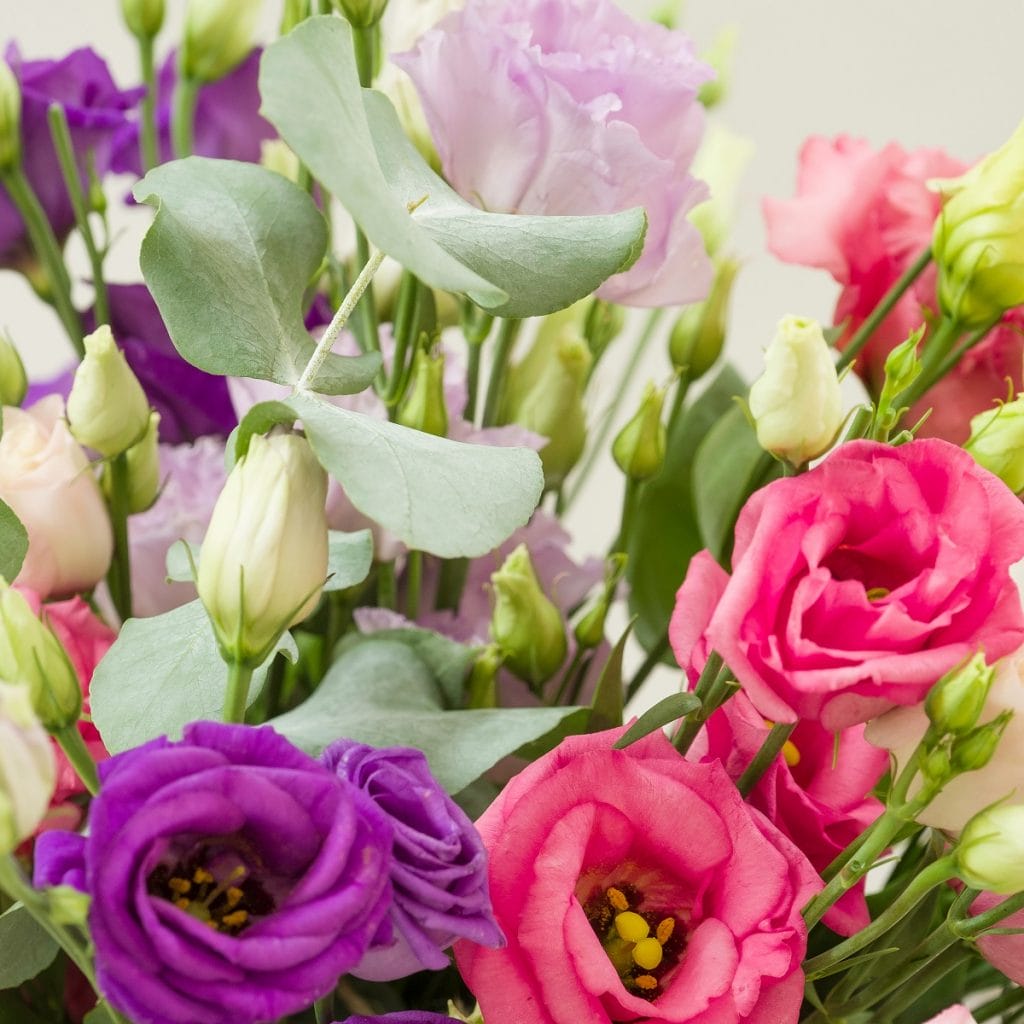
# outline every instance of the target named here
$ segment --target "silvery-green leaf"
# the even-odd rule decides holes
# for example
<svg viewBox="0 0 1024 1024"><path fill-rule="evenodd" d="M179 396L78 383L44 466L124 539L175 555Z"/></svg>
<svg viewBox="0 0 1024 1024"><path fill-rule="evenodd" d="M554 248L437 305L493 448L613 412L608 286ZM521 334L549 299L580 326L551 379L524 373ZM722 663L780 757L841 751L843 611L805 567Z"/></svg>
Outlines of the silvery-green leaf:
<svg viewBox="0 0 1024 1024"><path fill-rule="evenodd" d="M53 961L58 951L58 945L25 908L23 904L17 903L0 915L0 989L15 987L35 977Z"/></svg>
<svg viewBox="0 0 1024 1024"><path fill-rule="evenodd" d="M370 530L366 529L350 533L331 530L328 535L328 578L323 591L333 591L345 589L356 585L364 581L369 573L373 558L373 539Z"/></svg>
<svg viewBox="0 0 1024 1024"><path fill-rule="evenodd" d="M27 531L11 508L0 500L0 576L9 582L13 581L18 574L27 554L29 541Z"/></svg>

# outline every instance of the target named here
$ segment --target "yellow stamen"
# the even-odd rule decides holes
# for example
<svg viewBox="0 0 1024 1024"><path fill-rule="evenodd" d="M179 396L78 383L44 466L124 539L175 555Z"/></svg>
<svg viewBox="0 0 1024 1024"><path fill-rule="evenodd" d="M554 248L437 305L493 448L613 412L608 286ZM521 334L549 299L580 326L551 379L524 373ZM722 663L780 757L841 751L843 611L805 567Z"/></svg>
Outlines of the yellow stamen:
<svg viewBox="0 0 1024 1024"><path fill-rule="evenodd" d="M643 975L639 975L635 980L637 987L648 991L656 989L658 987L658 983L657 979L650 975L645 974Z"/></svg>
<svg viewBox="0 0 1024 1024"><path fill-rule="evenodd" d="M174 905L182 910L188 910L190 906L190 901L186 898L181 898L174 900Z"/></svg>
<svg viewBox="0 0 1024 1024"><path fill-rule="evenodd" d="M646 970L653 970L661 963L663 956L662 946L656 938L645 938L635 944L632 954L633 960L637 965Z"/></svg>
<svg viewBox="0 0 1024 1024"><path fill-rule="evenodd" d="M246 923L248 916L247 912L243 910L239 910L227 915L222 918L222 923L228 927L239 927Z"/></svg>
<svg viewBox="0 0 1024 1024"><path fill-rule="evenodd" d="M193 881L200 885L214 882L214 876L208 871L202 868L196 868L193 875Z"/></svg>
<svg viewBox="0 0 1024 1024"><path fill-rule="evenodd" d="M243 896L243 890L233 886L226 889L225 896L229 909L234 908L241 900Z"/></svg>
<svg viewBox="0 0 1024 1024"><path fill-rule="evenodd" d="M180 895L187 894L191 889L192 883L186 879L177 877L172 877L167 883L170 890Z"/></svg>
<svg viewBox="0 0 1024 1024"><path fill-rule="evenodd" d="M783 745L782 752L786 764L790 767L794 767L800 763L801 757L799 749L791 740L787 740Z"/></svg>
<svg viewBox="0 0 1024 1024"><path fill-rule="evenodd" d="M623 892L617 888L611 887L606 890L606 896L614 909L620 911L624 911L628 910L629 904Z"/></svg>
<svg viewBox="0 0 1024 1024"><path fill-rule="evenodd" d="M656 930L656 937L659 943L663 945L667 942L674 932L675 922L674 918L669 917L664 919L658 923Z"/></svg>
<svg viewBox="0 0 1024 1024"><path fill-rule="evenodd" d="M635 943L647 938L650 931L648 923L637 913L630 911L625 911L616 915L614 923L618 935L625 941Z"/></svg>

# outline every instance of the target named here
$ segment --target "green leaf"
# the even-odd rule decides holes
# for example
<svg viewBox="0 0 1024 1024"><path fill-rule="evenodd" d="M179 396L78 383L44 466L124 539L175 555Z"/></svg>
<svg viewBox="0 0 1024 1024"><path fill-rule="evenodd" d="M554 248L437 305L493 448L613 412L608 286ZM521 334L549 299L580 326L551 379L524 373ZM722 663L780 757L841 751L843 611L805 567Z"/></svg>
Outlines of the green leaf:
<svg viewBox="0 0 1024 1024"><path fill-rule="evenodd" d="M522 317L548 314L589 294L609 276L629 267L641 251L647 221L641 209L594 217L536 217L486 213L467 203L433 173L405 136L386 97L360 89L350 26L343 19L315 16L266 49L259 73L262 111L317 178L343 203L373 243L432 287L467 295L495 315ZM408 208L426 197L411 216Z"/></svg>
<svg viewBox="0 0 1024 1024"><path fill-rule="evenodd" d="M728 364L718 374L703 394L678 417L668 437L665 463L662 471L642 488L631 538L626 574L630 589L629 602L631 613L637 617L636 634L642 646L649 651L665 636L675 601L675 595L684 578L691 558L705 546L698 525L695 501L704 484L694 477L693 466L697 447L719 419L733 408L733 396L744 393L747 387L737 372Z"/></svg>
<svg viewBox="0 0 1024 1024"><path fill-rule="evenodd" d="M21 568L28 550L28 536L25 528L11 508L0 500L0 576L9 582L16 578Z"/></svg>
<svg viewBox="0 0 1024 1024"><path fill-rule="evenodd" d="M222 718L228 668L220 656L208 617L199 600L154 617L128 619L115 642L95 670L90 687L92 717L108 750L113 753L124 751L163 734L178 739L184 725L197 720ZM259 693L276 650L283 650L293 661L298 652L292 637L286 632L267 661L254 674L248 696L250 705Z"/></svg>
<svg viewBox="0 0 1024 1024"><path fill-rule="evenodd" d="M328 579L323 588L325 592L341 590L351 587L363 582L368 575L372 565L373 555L373 540L371 530L366 529L349 533L331 530L328 534Z"/></svg>
<svg viewBox="0 0 1024 1024"><path fill-rule="evenodd" d="M502 759L526 743L552 732L564 719L587 709L542 707L510 709L444 710L441 686L425 660L406 643L366 637L346 648L310 698L295 709L269 723L298 746L315 756L338 738L344 737L377 746L407 745L424 751L435 777L449 793L458 793Z"/></svg>
<svg viewBox="0 0 1024 1024"><path fill-rule="evenodd" d="M363 513L392 532L409 547L447 558L480 556L496 547L529 519L541 495L544 479L537 453L524 448L501 448L459 443L347 411L300 392L286 401L300 416L307 436L321 464L341 483L349 500Z"/></svg>
<svg viewBox="0 0 1024 1024"><path fill-rule="evenodd" d="M645 736L698 709L701 705L700 699L690 692L681 692L664 698L639 717L627 731L614 744L614 749L622 749L637 741Z"/></svg>
<svg viewBox="0 0 1024 1024"><path fill-rule="evenodd" d="M309 195L282 176L253 164L192 157L157 167L134 187L135 199L158 207L155 219L143 241L140 256L141 268L177 350L192 364L214 374L254 377L287 385L297 382L315 347L303 321L302 299L305 288L321 263L328 242L325 222ZM331 394L357 393L367 388L380 368L379 353L355 357L330 356L313 387Z"/></svg>
<svg viewBox="0 0 1024 1024"><path fill-rule="evenodd" d="M230 446L236 462L247 454L252 436L267 434L273 427L284 424L291 426L296 420L295 411L280 401L259 402L248 410L232 433L233 442Z"/></svg>
<svg viewBox="0 0 1024 1024"><path fill-rule="evenodd" d="M33 978L48 966L57 957L58 945L25 908L21 903L16 903L0 916L0 989L15 987Z"/></svg>
<svg viewBox="0 0 1024 1024"><path fill-rule="evenodd" d="M622 724L624 708L623 658L627 641L635 622L635 618L628 625L603 666L591 704L591 708L587 731L595 732L616 727Z"/></svg>

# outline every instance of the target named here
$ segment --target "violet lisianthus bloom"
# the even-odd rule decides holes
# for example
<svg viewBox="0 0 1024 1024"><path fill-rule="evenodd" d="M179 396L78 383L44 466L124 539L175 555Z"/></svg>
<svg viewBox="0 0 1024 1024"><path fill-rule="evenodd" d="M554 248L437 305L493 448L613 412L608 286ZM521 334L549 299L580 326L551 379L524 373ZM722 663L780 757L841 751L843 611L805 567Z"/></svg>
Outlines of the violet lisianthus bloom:
<svg viewBox="0 0 1024 1024"><path fill-rule="evenodd" d="M52 103L61 104L67 117L75 157L83 185L87 187L86 173L89 162L100 179L110 170L116 137L128 126L128 113L138 100L142 90L122 91L117 87L104 61L90 48L79 49L58 60L23 61L13 43L5 51L5 58L20 82L22 98L21 121L22 166L57 237L63 240L76 222L57 160L48 127L47 112ZM4 188L0 185L0 267L22 267L31 257L23 221Z"/></svg>
<svg viewBox="0 0 1024 1024"><path fill-rule="evenodd" d="M689 173L703 131L703 110L696 97L700 85L714 76L710 68L697 59L689 37L656 24L636 21L608 0L475 0L422 36L414 50L393 58L417 87L446 177L460 194L488 211L548 215L604 214L643 205L650 219L643 253L631 269L610 279L596 294L608 300L638 306L663 306L702 299L711 283L711 271L700 234L687 220L687 212L709 196L706 187Z"/></svg>
<svg viewBox="0 0 1024 1024"><path fill-rule="evenodd" d="M369 980L393 980L424 969L440 970L449 964L444 952L458 937L489 947L503 946L503 935L493 919L487 879L487 857L480 838L468 817L438 784L421 750L400 747L376 748L343 738L330 745L320 757L327 767L362 790L390 820L394 837L391 870L394 898L391 913L395 939L389 944L372 948L353 973Z"/></svg>
<svg viewBox="0 0 1024 1024"><path fill-rule="evenodd" d="M361 791L300 751L272 729L204 722L188 725L180 742L161 737L100 764L102 788L90 807L89 834L81 843L86 892L92 897L88 924L95 947L98 988L111 1004L137 1024L256 1024L302 1009L332 989L339 976L355 967L386 923L390 902L391 829L385 817ZM37 880L52 879L49 839L37 858ZM72 868L64 861L58 879L73 880Z"/></svg>

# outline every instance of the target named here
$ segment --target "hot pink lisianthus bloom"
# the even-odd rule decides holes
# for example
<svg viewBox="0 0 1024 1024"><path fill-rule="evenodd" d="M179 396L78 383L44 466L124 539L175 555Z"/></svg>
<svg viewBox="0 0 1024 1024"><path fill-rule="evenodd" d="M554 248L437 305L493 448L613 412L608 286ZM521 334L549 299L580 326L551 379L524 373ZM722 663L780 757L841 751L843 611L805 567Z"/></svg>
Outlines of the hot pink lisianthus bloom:
<svg viewBox="0 0 1024 1024"><path fill-rule="evenodd" d="M737 520L731 578L708 557L694 559L678 594L674 615L677 658L685 665L693 659L683 623L708 620L698 643L721 654L758 711L772 721L814 720L833 732L867 721L897 705L917 704L941 675L979 649L992 662L1016 649L1024 639L1024 611L1008 568L1024 556L1024 506L997 477L980 468L966 452L941 440L927 438L896 447L868 441L845 443L809 473L772 482L750 497Z"/></svg>
<svg viewBox="0 0 1024 1024"><path fill-rule="evenodd" d="M636 22L608 0L475 0L422 36L414 50L393 58L415 83L446 177L463 197L492 212L550 215L604 214L642 205L650 219L643 253L631 270L612 277L596 294L611 301L640 306L677 305L703 298L710 284L711 270L699 232L686 219L687 212L708 196L707 188L688 173L703 131L703 110L696 98L698 87L713 76L710 68L696 59L690 39L656 24Z"/></svg>
<svg viewBox="0 0 1024 1024"><path fill-rule="evenodd" d="M989 963L1011 980L1020 985L1024 985L1024 934L989 934L980 936L977 942L978 950ZM974 902L971 907L971 913L977 915L993 909L1007 897L987 892L983 892ZM1003 928L1024 928L1024 909L1002 919L996 927Z"/></svg>
<svg viewBox="0 0 1024 1024"><path fill-rule="evenodd" d="M496 951L463 941L456 944L456 961L486 1020L498 1024L580 1024L628 1020L643 1024L705 1024L742 1021L765 1024L797 1020L803 989L802 961L807 935L799 910L821 884L806 858L762 814L746 805L720 765L687 762L658 731L622 750L611 749L622 729L569 739L515 777L477 823L490 859L490 884L495 916L509 944ZM621 933L619 915L628 912L648 922L647 948L638 952L638 933ZM643 953L659 955L656 965Z"/></svg>
<svg viewBox="0 0 1024 1024"><path fill-rule="evenodd" d="M848 323L840 348L866 319L896 280L931 243L932 230L942 204L941 192L928 188L928 180L959 177L969 166L935 149L905 150L893 143L876 152L867 141L842 136L831 140L819 137L808 138L801 153L796 197L791 200L765 199L764 207L769 249L785 261L827 270L842 287L835 313L835 323ZM969 419L1007 395L1007 377L1020 392L1024 359L1024 314L1014 310L910 411L911 423L931 407L932 413L920 433L962 443L970 435ZM911 332L937 315L936 272L932 264L916 281L881 324L857 359L858 371L875 394L883 383L885 355Z"/></svg>

